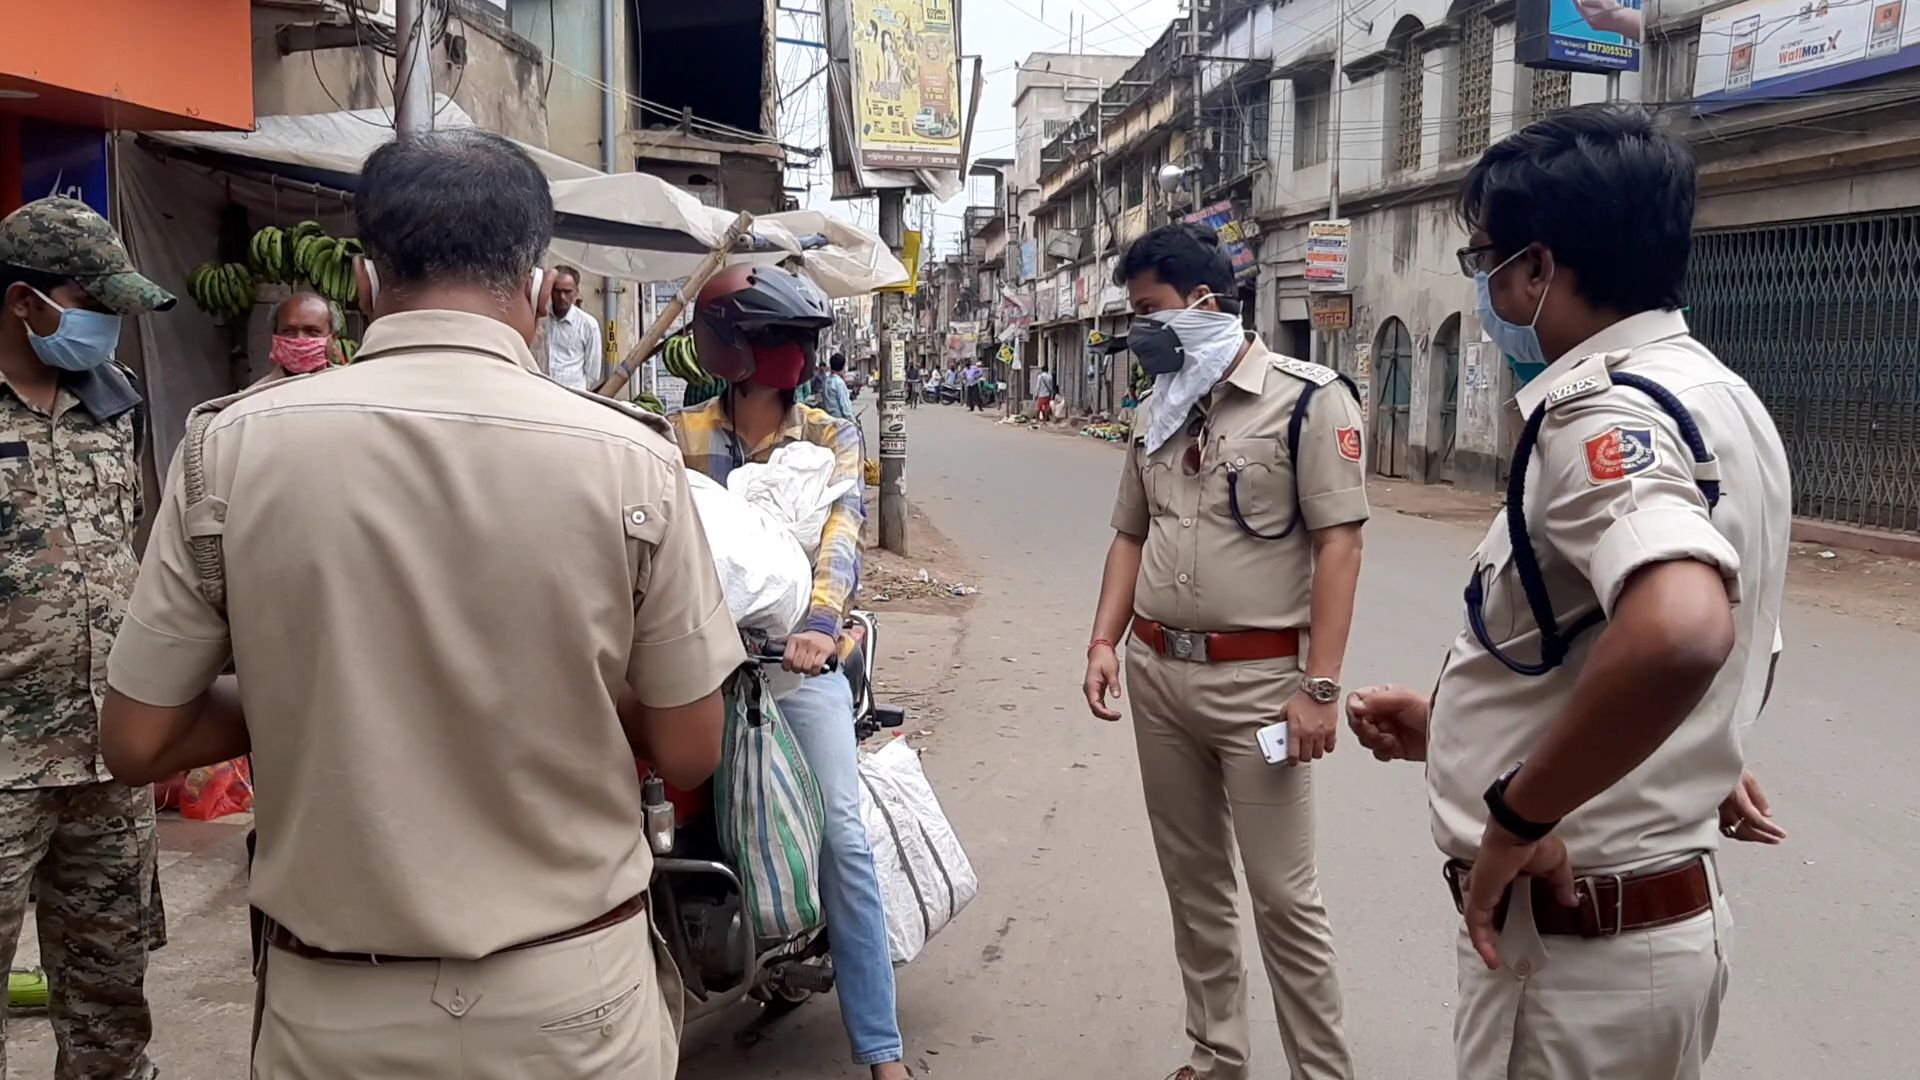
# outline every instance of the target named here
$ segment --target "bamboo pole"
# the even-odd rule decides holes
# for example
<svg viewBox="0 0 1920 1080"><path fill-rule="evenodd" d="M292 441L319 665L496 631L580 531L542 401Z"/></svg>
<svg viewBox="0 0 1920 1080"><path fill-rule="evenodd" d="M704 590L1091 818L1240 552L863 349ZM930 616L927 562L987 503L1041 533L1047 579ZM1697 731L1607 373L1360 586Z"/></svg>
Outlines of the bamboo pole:
<svg viewBox="0 0 1920 1080"><path fill-rule="evenodd" d="M690 275L674 299L665 306L642 337L595 391L602 396L611 397L618 395L641 364L654 353L685 310L712 276L724 267L727 258L749 232L754 218L749 212L741 211L722 237L718 245L710 251Z"/></svg>

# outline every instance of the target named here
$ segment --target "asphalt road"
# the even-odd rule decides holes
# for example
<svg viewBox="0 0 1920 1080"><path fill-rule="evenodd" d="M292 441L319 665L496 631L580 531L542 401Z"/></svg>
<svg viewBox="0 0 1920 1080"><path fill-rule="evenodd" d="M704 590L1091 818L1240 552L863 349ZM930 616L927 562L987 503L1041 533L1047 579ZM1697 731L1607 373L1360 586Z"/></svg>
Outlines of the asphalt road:
<svg viewBox="0 0 1920 1080"><path fill-rule="evenodd" d="M1185 1061L1180 1002L1166 907L1142 813L1131 733L1090 719L1078 697L1083 645L1104 551L1119 453L1104 444L1002 427L952 409L923 408L911 414L908 495L978 563L984 592L955 635L949 715L929 739L926 764L983 880L981 898L900 977L900 1010L912 1061L925 1077L1159 1079ZM1915 887L1920 878L1919 805L1913 797L1920 635L1872 620L1793 607L1775 701L1749 749L1791 839L1780 849L1735 846L1721 857L1738 924L1734 984L1710 1073L1716 1077L1911 1077L1920 1049L1911 1003L1920 996ZM1349 742L1321 768L1317 814L1322 883L1336 928L1350 1039L1363 1077L1450 1078L1455 919L1438 872L1416 767L1378 765ZM1358 619L1348 666L1349 682L1429 682L1459 621L1459 584L1479 530L1385 512L1369 526ZM696 1037L684 1075L696 1079L851 1077L835 1004L811 1003L745 1051L719 1031ZM1264 978L1252 976L1258 1076L1284 1075Z"/></svg>

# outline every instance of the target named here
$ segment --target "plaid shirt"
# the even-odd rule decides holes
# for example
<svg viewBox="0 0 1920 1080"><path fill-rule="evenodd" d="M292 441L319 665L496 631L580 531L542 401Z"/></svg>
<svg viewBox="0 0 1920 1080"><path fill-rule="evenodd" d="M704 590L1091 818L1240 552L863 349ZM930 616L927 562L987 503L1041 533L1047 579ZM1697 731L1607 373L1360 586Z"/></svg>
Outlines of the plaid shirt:
<svg viewBox="0 0 1920 1080"><path fill-rule="evenodd" d="M809 442L832 450L836 458L832 482L853 481L850 490L832 507L825 525L814 571L814 588L804 629L838 637L858 584L861 564L860 535L864 518L863 452L859 428L815 408L796 404L775 433L747 452L736 435L723 407L724 396L673 414L670 419L686 465L725 485L732 469L744 463L766 463L776 448L795 442Z"/></svg>

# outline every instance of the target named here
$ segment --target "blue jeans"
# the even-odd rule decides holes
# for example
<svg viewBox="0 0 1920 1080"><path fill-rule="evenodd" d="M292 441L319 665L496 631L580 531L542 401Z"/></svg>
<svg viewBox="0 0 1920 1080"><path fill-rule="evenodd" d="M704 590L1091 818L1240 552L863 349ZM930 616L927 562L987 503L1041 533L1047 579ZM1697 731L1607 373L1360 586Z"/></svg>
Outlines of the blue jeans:
<svg viewBox="0 0 1920 1080"><path fill-rule="evenodd" d="M808 679L779 704L822 793L825 813L820 885L840 1005L856 1065L869 1066L903 1059L903 1044L897 1021L894 977L877 874L860 815L860 783L851 689L844 675L834 672Z"/></svg>

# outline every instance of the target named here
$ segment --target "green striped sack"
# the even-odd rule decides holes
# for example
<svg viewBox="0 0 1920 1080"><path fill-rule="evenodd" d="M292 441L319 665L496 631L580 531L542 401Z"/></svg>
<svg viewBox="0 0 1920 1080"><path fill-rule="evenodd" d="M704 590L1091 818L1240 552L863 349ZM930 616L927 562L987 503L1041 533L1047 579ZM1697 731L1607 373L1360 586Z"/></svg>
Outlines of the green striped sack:
<svg viewBox="0 0 1920 1080"><path fill-rule="evenodd" d="M817 885L824 819L823 799L791 729L780 714L763 672L748 667L731 678L725 691L726 717L722 756L715 784L715 809L722 847L739 874L745 892L744 903L758 938L784 940L820 925L823 919Z"/></svg>

